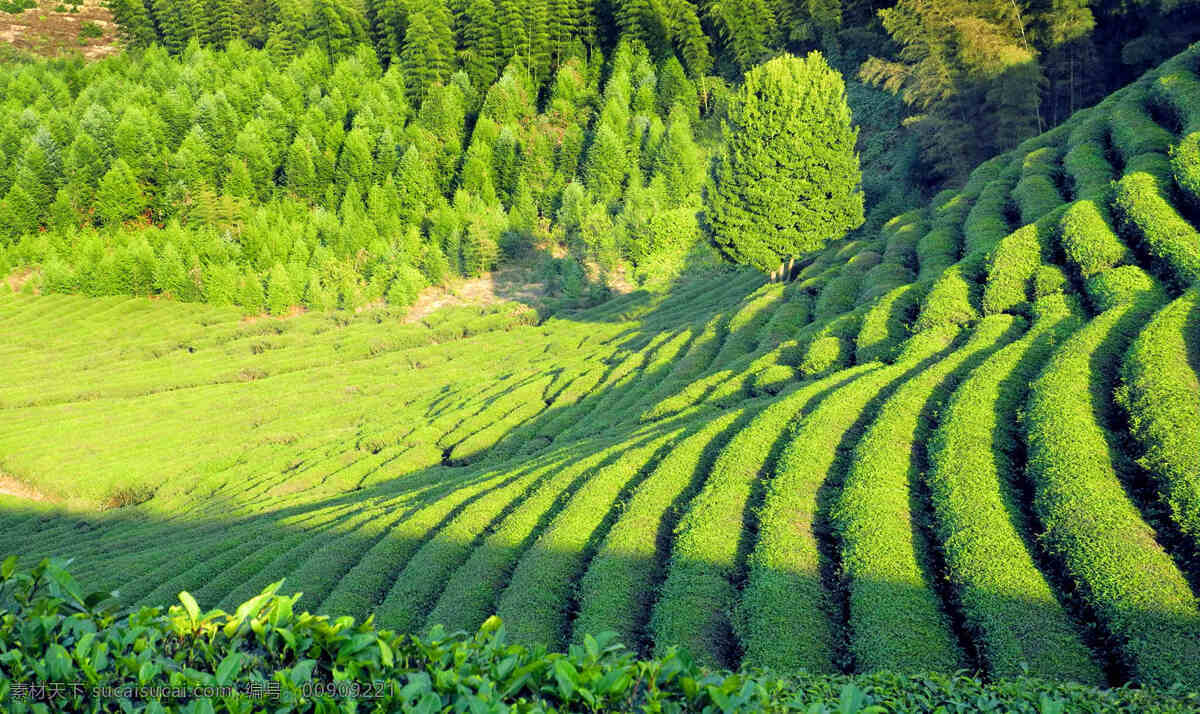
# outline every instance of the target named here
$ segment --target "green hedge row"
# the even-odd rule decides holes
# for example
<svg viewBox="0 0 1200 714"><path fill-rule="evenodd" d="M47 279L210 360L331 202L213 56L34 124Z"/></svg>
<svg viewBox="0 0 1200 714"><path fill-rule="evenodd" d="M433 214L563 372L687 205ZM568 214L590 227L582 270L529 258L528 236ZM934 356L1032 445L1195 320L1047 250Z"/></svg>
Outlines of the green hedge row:
<svg viewBox="0 0 1200 714"><path fill-rule="evenodd" d="M850 458L849 448L840 448L849 438L846 433L864 417L863 409L907 371L948 347L958 333L958 328L932 330L914 337L894 366L867 363L836 374L814 384L813 389L829 390L828 396L789 430L786 443L769 482L758 520L758 538L748 559L748 576L736 621L746 666L824 672L835 669L837 608L822 578L819 537L832 537L832 533L819 533L819 510L827 506L817 499L822 487L838 484Z"/></svg>
<svg viewBox="0 0 1200 714"><path fill-rule="evenodd" d="M1112 145L1126 163L1143 154L1155 152L1165 154L1175 141L1171 132L1154 121L1148 110L1150 75L1112 97L1112 101L1100 104L1108 110Z"/></svg>
<svg viewBox="0 0 1200 714"><path fill-rule="evenodd" d="M699 488L719 451L744 421L746 410L734 410L710 421L677 442L633 493L592 559L579 585L579 611L572 625L574 642L582 641L589 632L614 631L624 641L634 645L643 640L649 613L658 594L655 585L665 552L665 527L678 522L681 509L695 490Z"/></svg>
<svg viewBox="0 0 1200 714"><path fill-rule="evenodd" d="M1060 245L1067 262L1085 279L1116 266L1135 262L1136 258L1130 249L1117 235L1113 228L1114 222L1109 211L1107 198L1084 198L1069 205L1060 222L1058 234Z"/></svg>
<svg viewBox="0 0 1200 714"><path fill-rule="evenodd" d="M1103 143L1099 141L1087 141L1072 148L1064 157L1064 166L1067 174L1070 178L1075 199L1097 199L1106 196L1115 177L1115 172L1107 157Z"/></svg>
<svg viewBox="0 0 1200 714"><path fill-rule="evenodd" d="M509 644L501 620L491 617L475 635L434 633L424 640L342 617L331 619L297 611L294 598L277 595L279 582L232 612L202 611L192 596L180 593L181 605L145 609L117 618L89 598L58 562L43 562L30 571L16 571L11 558L0 569L0 651L5 655L6 677L0 681L0 705L13 714L54 711L90 714L133 712L148 714L244 714L253 711L299 714L352 710L368 712L515 711L744 712L835 711L845 714L913 711L938 707L957 711L999 706L1014 712L1072 711L1102 713L1136 710L1164 714L1195 710L1196 695L1148 690L1104 690L1025 678L988 684L962 676L924 675L908 678L888 673L866 677L800 675L786 679L766 672L717 672L701 669L673 651L656 660L637 660L608 634L587 637L563 654ZM240 695L197 693L176 697L169 690L236 686ZM34 684L83 682L77 693L68 685L57 695L49 688L32 690ZM137 686L169 691L142 699L135 694ZM24 626L36 618L40 628Z"/></svg>
<svg viewBox="0 0 1200 714"><path fill-rule="evenodd" d="M1022 447L1019 414L1025 402L1028 386L1057 344L1082 325L1078 311L1061 295L1037 303L1038 317L1025 337L999 351L969 376L953 394L930 441L927 475L937 530L944 549L948 577L954 588L966 624L988 673L998 677L1019 676L1026 665L1035 676L1099 683L1105 678L1030 552L1035 534L1020 527L1022 495L1012 477L1019 469Z"/></svg>
<svg viewBox="0 0 1200 714"><path fill-rule="evenodd" d="M962 225L964 245L964 255L980 250L987 250L1009 233L1012 229L1007 216L1007 211L1020 175L1020 164L1014 160L1016 170L1011 166L985 187L974 204Z"/></svg>
<svg viewBox="0 0 1200 714"><path fill-rule="evenodd" d="M932 230L920 239L915 249L920 267L917 280L922 281L934 280L957 261L959 250L959 234L956 228L940 227Z"/></svg>
<svg viewBox="0 0 1200 714"><path fill-rule="evenodd" d="M365 554L321 604L319 612L355 614L359 618L376 611L380 621L403 631L418 631L450 575L467 559L479 535L494 525L495 521L521 501L525 494L535 492L562 462L555 460L511 475L499 472L484 474L438 499L408 518ZM414 532L421 526L428 528L424 534Z"/></svg>
<svg viewBox="0 0 1200 714"><path fill-rule="evenodd" d="M918 332L945 325L962 325L977 319L979 315L977 306L984 276L985 253L979 252L968 256L945 271L931 285L925 297L919 314L913 326L913 331Z"/></svg>
<svg viewBox="0 0 1200 714"><path fill-rule="evenodd" d="M449 629L474 629L495 611L495 603L509 581L513 569L571 495L608 462L615 459L619 450L616 444L598 445L584 458L572 461L554 471L531 492L478 542L472 543L472 550L463 564L445 579L441 594L426 619L425 629L444 624ZM387 609L407 607L394 587L395 599L390 592L379 612L380 620L385 623Z"/></svg>
<svg viewBox="0 0 1200 714"><path fill-rule="evenodd" d="M649 474L662 456L679 437L682 431L676 430L669 433L654 436L634 445L627 444L612 462L600 468L573 492L518 561L507 586L498 597L495 613L505 619L514 641L532 645L544 644L551 648L561 647L570 633L568 612L578 579L583 573L589 555L598 544L605 523L619 505L618 498L628 491L641 474Z"/></svg>
<svg viewBox="0 0 1200 714"><path fill-rule="evenodd" d="M1140 241L1177 288L1183 289L1200 279L1200 233L1181 215L1168 198L1170 167L1166 156L1155 154L1142 159L1128 167L1126 175L1117 183L1114 199L1115 212L1120 216L1123 228Z"/></svg>
<svg viewBox="0 0 1200 714"><path fill-rule="evenodd" d="M974 169L969 176L967 182L958 194L962 200L968 203L974 202L988 184L998 178L1011 159L1006 153L985 161Z"/></svg>
<svg viewBox="0 0 1200 714"><path fill-rule="evenodd" d="M1085 291L1095 312L1099 313L1132 302L1147 293L1161 290L1159 283L1151 276L1136 265L1125 265L1091 276L1085 283Z"/></svg>
<svg viewBox="0 0 1200 714"><path fill-rule="evenodd" d="M910 283L894 289L876 301L864 314L861 327L856 338L855 359L858 363L877 361L890 362L903 342L910 336L910 326L917 315L926 286L922 283Z"/></svg>
<svg viewBox="0 0 1200 714"><path fill-rule="evenodd" d="M1130 428L1141 449L1141 463L1153 474L1170 508L1173 519L1194 544L1200 546L1200 382L1196 376L1200 355L1200 289L1194 288L1159 312L1136 339L1125 357L1122 371L1123 385L1119 393L1129 417Z"/></svg>
<svg viewBox="0 0 1200 714"><path fill-rule="evenodd" d="M929 581L933 575L928 546L915 527L924 516L914 510L914 485L925 464L923 447L933 426L924 415L946 399L962 372L971 368L1011 338L1013 330L1022 326L1010 316L991 316L981 321L968 340L945 358L907 379L887 400L854 448L842 489L830 514L841 541L843 586L848 593L850 647L856 671L869 672L885 670L901 672L952 671L962 667L963 660L943 602Z"/></svg>
<svg viewBox="0 0 1200 714"><path fill-rule="evenodd" d="M1200 80L1195 73L1182 66L1178 57L1164 65L1159 71L1161 74L1150 87L1149 93L1150 99L1173 113L1179 122L1183 134L1200 130Z"/></svg>
<svg viewBox="0 0 1200 714"><path fill-rule="evenodd" d="M764 408L733 436L716 457L699 493L689 503L687 512L677 526L666 577L651 618L651 628L657 652L676 643L699 662L715 665L730 664L730 625L728 617L736 601L735 575L738 568L738 546L745 527L744 515L755 486L773 467L776 447L787 426L820 393L819 382L801 387Z"/></svg>
<svg viewBox="0 0 1200 714"><path fill-rule="evenodd" d="M761 331L771 318L773 312L782 301L783 284L776 283L764 286L746 298L742 306L730 315L723 344L709 368L716 370L741 356L753 352L759 341Z"/></svg>
<svg viewBox="0 0 1200 714"><path fill-rule="evenodd" d="M1153 685L1179 681L1190 687L1200 686L1200 611L1189 585L1169 555L1157 543L1155 533L1123 489L1122 474L1129 467L1120 461L1116 447L1117 436L1105 427L1112 417L1111 397L1122 355L1140 327L1162 303L1161 294L1151 293L1104 312L1062 344L1032 386L1026 411L1026 435L1029 444L1027 472L1034 485L1034 508L1045 529L1042 541L1050 554L1062 564L1111 638L1132 678Z"/></svg>
<svg viewBox="0 0 1200 714"><path fill-rule="evenodd" d="M1175 183L1185 199L1195 207L1200 207L1200 130L1186 136L1177 146L1173 147L1171 157L1171 168Z"/></svg>
<svg viewBox="0 0 1200 714"><path fill-rule="evenodd" d="M1014 231L1000 241L988 255L986 261L987 279L982 293L981 306L983 314L987 315L1010 311L1028 315L1031 308L1029 300L1033 291L1033 280L1039 269L1051 256L1054 235L1066 210L1065 206L1043 215L1040 219Z"/></svg>

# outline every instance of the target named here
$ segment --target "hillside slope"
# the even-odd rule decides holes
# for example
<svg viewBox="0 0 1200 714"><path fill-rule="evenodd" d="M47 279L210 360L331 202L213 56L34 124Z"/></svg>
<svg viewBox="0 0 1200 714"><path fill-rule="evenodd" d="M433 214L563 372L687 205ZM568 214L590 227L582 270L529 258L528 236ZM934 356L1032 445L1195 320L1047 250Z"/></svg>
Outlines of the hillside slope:
<svg viewBox="0 0 1200 714"><path fill-rule="evenodd" d="M1044 678L1200 686L1200 472L1197 468L1200 348L1200 47L1194 47L1066 124L978 167L964 188L889 222L877 237L838 243L806 262L786 285L738 270L694 276L661 295L639 292L535 325L521 310L443 314L403 328L384 313L351 319L319 315L245 323L223 309L132 299L13 295L0 298L6 382L0 390L0 469L59 502L33 503L1 496L0 549L25 556L70 555L80 580L119 591L127 603L161 603L188 589L206 606L236 604L282 576L314 611L365 616L404 630L473 629L496 612L516 640L559 648L606 629L645 654L679 643L701 664L834 672L978 670L1002 678L1028 670Z"/></svg>

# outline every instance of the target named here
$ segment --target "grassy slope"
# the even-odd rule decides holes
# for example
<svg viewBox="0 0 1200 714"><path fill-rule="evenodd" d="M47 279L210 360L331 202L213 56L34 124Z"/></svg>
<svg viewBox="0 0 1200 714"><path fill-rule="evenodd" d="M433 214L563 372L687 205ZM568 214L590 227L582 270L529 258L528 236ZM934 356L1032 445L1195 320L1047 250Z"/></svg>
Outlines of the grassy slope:
<svg viewBox="0 0 1200 714"><path fill-rule="evenodd" d="M168 600L177 589L197 592L203 605L229 604L282 576L307 605L421 629L442 622L471 629L494 611L509 617L516 637L560 646L610 626L644 653L684 642L701 661L842 671L970 668L1005 677L1021 670L1048 677L1200 686L1200 671L1170 662L1200 662L1197 561L1187 467L1159 458L1177 414L1196 412L1194 339L1178 335L1195 274L1196 208L1186 197L1193 166L1163 153L1186 139L1200 50L1193 49L1065 125L981 166L964 189L887 223L879 234L831 245L783 289L743 270L693 276L662 294L637 293L533 326L520 310L441 312L409 326L384 313L247 322L216 308L129 299L0 295L5 380L0 387L0 468L58 502L33 504L6 497L0 509L0 551L73 556L79 578L123 591L127 602ZM1147 377L1155 359L1176 376L1175 402L1159 402ZM1169 603L1128 590L1141 581L1169 585ZM930 636L904 639L903 628L920 628ZM1055 638L1042 646L1033 619ZM969 479L955 469L978 459Z"/></svg>

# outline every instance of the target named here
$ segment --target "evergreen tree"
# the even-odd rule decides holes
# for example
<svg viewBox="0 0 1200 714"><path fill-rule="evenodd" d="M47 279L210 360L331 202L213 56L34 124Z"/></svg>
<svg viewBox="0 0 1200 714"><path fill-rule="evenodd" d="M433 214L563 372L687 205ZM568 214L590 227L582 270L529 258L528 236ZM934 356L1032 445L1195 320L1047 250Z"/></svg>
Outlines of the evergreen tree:
<svg viewBox="0 0 1200 714"><path fill-rule="evenodd" d="M188 24L182 14L184 8L182 3L178 0L152 0L153 18L158 30L158 35L164 47L173 55L181 54L186 46L190 34Z"/></svg>
<svg viewBox="0 0 1200 714"><path fill-rule="evenodd" d="M104 4L109 9L118 28L118 33L123 42L129 47L138 48L146 48L160 40L148 11L142 0L105 0Z"/></svg>
<svg viewBox="0 0 1200 714"><path fill-rule="evenodd" d="M597 129L586 157L584 176L585 185L598 199L607 204L613 204L621 195L624 180L630 169L630 161L624 141L608 123L601 123Z"/></svg>
<svg viewBox="0 0 1200 714"><path fill-rule="evenodd" d="M500 36L495 7L492 0L471 0L461 20L462 49L459 54L460 63L467 72L474 86L480 89L490 87L497 77L500 69Z"/></svg>
<svg viewBox="0 0 1200 714"><path fill-rule="evenodd" d="M238 289L236 303L248 314L257 314L263 311L265 304L265 297L261 278L252 270L248 268L243 275Z"/></svg>
<svg viewBox="0 0 1200 714"><path fill-rule="evenodd" d="M125 161L134 171L140 181L147 181L162 158L157 139L151 130L149 119L139 106L132 105L126 109L115 129L113 138L116 155Z"/></svg>
<svg viewBox="0 0 1200 714"><path fill-rule="evenodd" d="M240 35L239 29L242 25L239 19L235 0L213 0L210 22L210 38L212 43L219 48L225 48Z"/></svg>
<svg viewBox="0 0 1200 714"><path fill-rule="evenodd" d="M802 59L783 55L748 72L725 131L726 145L718 163L708 195L707 213L717 242L732 259L767 271L775 269L783 258L816 250L863 223L863 197L859 189L861 174L855 147L858 132L852 126L842 78L815 52Z"/></svg>
<svg viewBox="0 0 1200 714"><path fill-rule="evenodd" d="M352 181L357 182L361 186L367 186L371 184L373 176L373 160L370 140L366 132L361 129L352 129L347 135L340 154L335 175L339 187L339 191L344 192L347 184Z"/></svg>
<svg viewBox="0 0 1200 714"><path fill-rule="evenodd" d="M397 170L396 181L398 192L397 216L406 224L416 224L424 215L428 200L433 194L434 181L425 162L415 147L410 146L401 159Z"/></svg>
<svg viewBox="0 0 1200 714"><path fill-rule="evenodd" d="M315 142L307 132L298 135L289 148L284 167L284 173L287 187L290 192L298 197L312 201L318 197L318 181L314 165L313 154Z"/></svg>
<svg viewBox="0 0 1200 714"><path fill-rule="evenodd" d="M0 203L0 237L7 238L13 243L18 237L36 230L40 224L41 209L32 196L19 184L14 184Z"/></svg>
<svg viewBox="0 0 1200 714"><path fill-rule="evenodd" d="M664 181L666 193L670 201L676 205L682 204L689 195L699 191L704 179L705 169L705 161L703 153L694 141L687 112L682 105L676 105L672 111L663 140L654 153L653 172Z"/></svg>
<svg viewBox="0 0 1200 714"><path fill-rule="evenodd" d="M439 68L443 66L444 62L440 55L439 45L433 27L423 13L416 13L411 16L400 57L400 66L408 84L409 98L414 106L420 106L431 85L439 79Z"/></svg>
<svg viewBox="0 0 1200 714"><path fill-rule="evenodd" d="M272 266L268 277L267 296L267 308L271 315L280 316L287 314L291 307L299 302L293 288L291 279L283 265L277 262Z"/></svg>
<svg viewBox="0 0 1200 714"><path fill-rule="evenodd" d="M500 57L503 64L516 57L526 62L529 55L529 44L525 24L525 15L522 0L497 0L496 7L500 38Z"/></svg>
<svg viewBox="0 0 1200 714"><path fill-rule="evenodd" d="M145 198L134 171L123 159L118 158L100 181L96 197L96 210L99 217L106 225L117 225L140 214L145 208Z"/></svg>

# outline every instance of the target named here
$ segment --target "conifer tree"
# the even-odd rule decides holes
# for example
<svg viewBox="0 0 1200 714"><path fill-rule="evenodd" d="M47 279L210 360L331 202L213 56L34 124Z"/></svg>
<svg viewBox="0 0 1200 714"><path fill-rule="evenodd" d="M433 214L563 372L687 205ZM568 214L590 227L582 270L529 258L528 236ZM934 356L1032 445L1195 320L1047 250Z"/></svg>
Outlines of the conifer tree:
<svg viewBox="0 0 1200 714"><path fill-rule="evenodd" d="M427 202L433 193L433 181L426 164L415 147L410 146L401 159L396 173L396 184L398 193L397 216L407 224L416 224L424 215Z"/></svg>
<svg viewBox="0 0 1200 714"><path fill-rule="evenodd" d="M30 194L19 184L14 184L0 202L0 238L7 238L9 242L14 242L18 237L36 230L40 223L41 208Z"/></svg>
<svg viewBox="0 0 1200 714"><path fill-rule="evenodd" d="M145 48L160 40L146 7L141 0L105 0L105 5L113 15L113 19L118 28L118 33L122 40L127 46L137 48Z"/></svg>
<svg viewBox="0 0 1200 714"><path fill-rule="evenodd" d="M240 36L240 24L235 0L213 0L210 22L210 39L212 44L219 48L227 48L232 41Z"/></svg>
<svg viewBox="0 0 1200 714"><path fill-rule="evenodd" d="M247 269L243 275L238 289L236 302L246 314L257 314L263 312L265 301L263 287L260 277L251 269Z"/></svg>
<svg viewBox="0 0 1200 714"><path fill-rule="evenodd" d="M735 261L772 271L783 258L816 250L864 222L859 159L854 150L858 132L852 126L842 78L815 52L802 59L787 55L769 61L747 73L725 133L726 145L716 168L708 197L707 213L718 244Z"/></svg>
<svg viewBox="0 0 1200 714"><path fill-rule="evenodd" d="M496 79L500 69L500 39L495 7L492 0L471 0L461 19L462 49L459 54L460 62L470 77L473 85L481 90L491 86Z"/></svg>
<svg viewBox="0 0 1200 714"><path fill-rule="evenodd" d="M620 197L625 179L630 167L630 161L624 141L608 123L601 123L595 133L585 161L584 179L586 187L600 200L607 204L612 204Z"/></svg>
<svg viewBox="0 0 1200 714"><path fill-rule="evenodd" d="M662 177L667 196L674 205L682 204L690 194L698 192L703 182L705 171L705 163L703 153L694 141L687 111L678 103L671 113L663 140L654 153L653 169L654 175Z"/></svg>
<svg viewBox="0 0 1200 714"><path fill-rule="evenodd" d="M342 146L335 174L340 191L344 192L346 185L352 181L361 186L367 186L371 184L374 170L370 139L364 130L355 128L349 132Z"/></svg>
<svg viewBox="0 0 1200 714"><path fill-rule="evenodd" d="M190 188L196 188L202 184L215 185L215 169L217 161L205 132L196 125L187 135L176 152L169 159L168 178L171 183L179 182Z"/></svg>
<svg viewBox="0 0 1200 714"><path fill-rule="evenodd" d="M268 276L267 299L267 308L271 315L280 316L287 314L291 307L299 302L293 288L291 279L283 265L277 261L272 267Z"/></svg>
<svg viewBox="0 0 1200 714"><path fill-rule="evenodd" d="M298 135L289 148L285 162L284 171L287 189L293 194L303 199L314 200L318 194L318 182L313 159L313 150L315 143L310 134L303 132Z"/></svg>
<svg viewBox="0 0 1200 714"><path fill-rule="evenodd" d="M431 85L439 79L438 71L443 62L440 56L439 44L432 25L423 13L418 12L411 16L400 57L400 66L408 84L409 98L414 106L420 106Z"/></svg>
<svg viewBox="0 0 1200 714"><path fill-rule="evenodd" d="M500 56L502 64L507 64L510 59L517 57L524 61L528 58L529 52L528 36L526 32L524 10L521 0L497 0L496 7L500 38Z"/></svg>
<svg viewBox="0 0 1200 714"><path fill-rule="evenodd" d="M117 225L140 214L145 209L145 198L134 171L123 159L118 158L100 181L96 197L96 211L101 220L107 225Z"/></svg>
<svg viewBox="0 0 1200 714"><path fill-rule="evenodd" d="M154 21L157 26L159 37L164 47L174 56L182 53L190 36L189 29L182 14L183 7L180 0L152 0Z"/></svg>
<svg viewBox="0 0 1200 714"><path fill-rule="evenodd" d="M126 109L114 131L113 141L117 157L124 159L134 171L140 181L147 181L161 158L157 139L151 131L149 119L139 106L132 105Z"/></svg>

